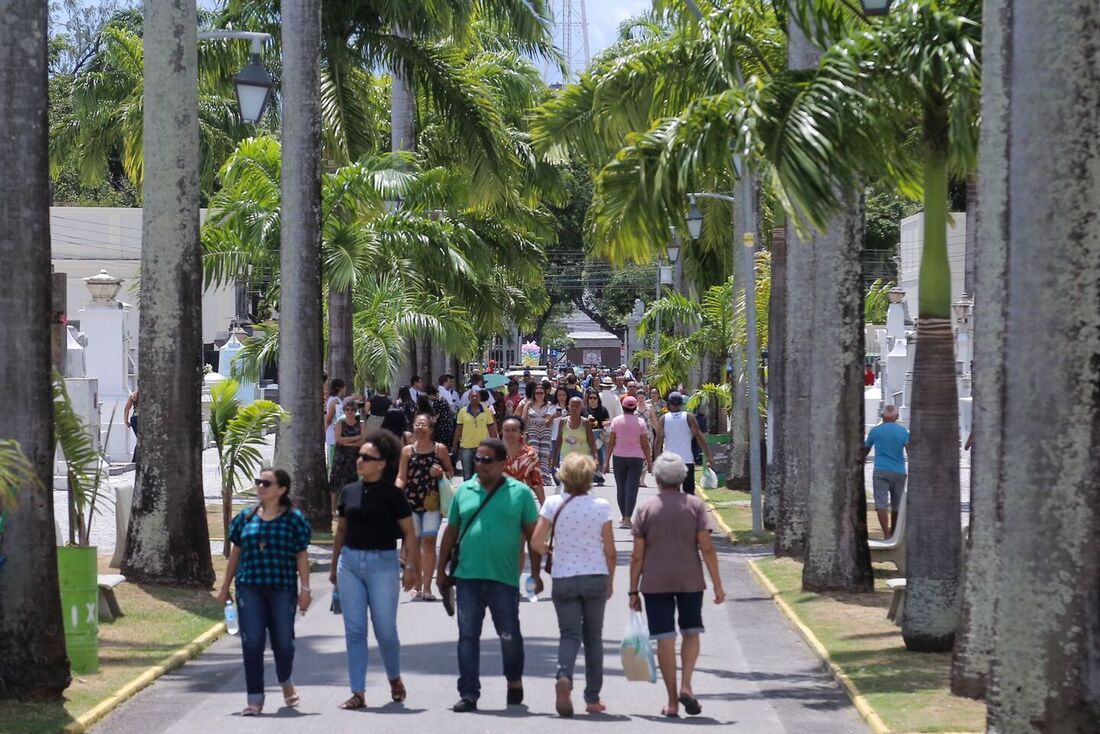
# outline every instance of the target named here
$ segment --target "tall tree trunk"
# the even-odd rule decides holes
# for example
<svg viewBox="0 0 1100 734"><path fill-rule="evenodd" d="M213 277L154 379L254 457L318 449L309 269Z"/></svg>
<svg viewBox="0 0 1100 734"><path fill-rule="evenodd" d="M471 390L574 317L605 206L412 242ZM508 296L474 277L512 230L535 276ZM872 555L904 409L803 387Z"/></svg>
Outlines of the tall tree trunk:
<svg viewBox="0 0 1100 734"><path fill-rule="evenodd" d="M34 467L38 483L17 488L17 504L6 518L0 550L8 558L0 572L0 698L58 699L70 681L60 609L52 487L54 451L52 409L50 319L51 292L47 146L47 4L36 0L14 0L0 5L0 135L0 201L0 246L8 281L0 293L0 399L0 440L16 440Z"/></svg>
<svg viewBox="0 0 1100 734"><path fill-rule="evenodd" d="M1006 95L998 98L1006 112L1008 208L1004 217L1006 240L1006 316L1004 343L1012 348L1004 369L1001 546L996 616L997 638L989 700L990 731L1082 733L1097 731L1100 714L1100 555L1096 550L1100 531L1100 393L1097 374L1100 356L1100 69L1097 65L1100 8L1094 0L1040 3L1011 0L990 0L987 7L1004 25L1011 64L998 67L1005 75Z"/></svg>
<svg viewBox="0 0 1100 734"><path fill-rule="evenodd" d="M410 83L394 67L391 71L391 151L416 151L416 101L415 92ZM398 369L398 373L394 377L394 390L403 385L409 385L418 368L418 346L415 339L409 338L406 358ZM404 36L400 28L395 28L395 35Z"/></svg>
<svg viewBox="0 0 1100 734"><path fill-rule="evenodd" d="M907 574L907 594L902 623L903 639L908 650L946 652L952 649L959 619L961 546L958 409L954 341L950 316L951 286L946 239L947 195L947 115L945 106L930 106L925 115L926 154L925 175L925 229L920 273L919 312L914 364L906 538Z"/></svg>
<svg viewBox="0 0 1100 734"><path fill-rule="evenodd" d="M783 348L784 364L783 393L777 396L782 416L783 436L777 440L783 445L781 470L783 478L780 488L778 520L775 535L775 554L781 556L802 557L808 531L808 498L811 469L808 419L810 414L810 380L812 365L809 352L812 336L813 280L813 260L817 251L812 241L803 240L791 229L788 239L785 286L787 313L784 327L785 339Z"/></svg>
<svg viewBox="0 0 1100 734"><path fill-rule="evenodd" d="M784 383L786 368L785 335L786 331L787 297L786 266L787 259L786 226L780 226L773 230L771 253L771 283L768 322L768 369L767 390L769 410L769 426L768 435L771 442L771 460L768 466L764 508L764 524L767 529L774 531L778 523L780 495L784 483L783 462L786 428L783 413Z"/></svg>
<svg viewBox="0 0 1100 734"><path fill-rule="evenodd" d="M144 9L145 91L143 135L145 163L139 362L139 388L154 399L144 401L138 435L141 451L122 571L130 580L209 587L214 581L203 491L201 413L202 356L201 315L202 275L199 236L199 148L197 78L197 20L195 0L168 3L146 0Z"/></svg>
<svg viewBox="0 0 1100 734"><path fill-rule="evenodd" d="M810 413L810 371L812 367L809 353L812 336L813 286L815 248L813 240L804 241L791 226L785 241L784 281L779 286L783 294L780 359L784 362L779 367L783 376L773 397L777 403L777 429L772 433L779 451L773 450L773 456L782 461L774 467L778 477L779 492L775 534L775 554L782 556L802 557L809 529L808 509L810 469L810 443L807 423ZM818 65L821 50L809 40L796 21L796 3L791 0L788 24L788 68L795 70L815 69ZM776 275L773 269L773 293L776 286Z"/></svg>
<svg viewBox="0 0 1100 734"><path fill-rule="evenodd" d="M332 288L330 284L328 301L329 333L329 344L328 374L330 379L342 379L348 384L348 395L353 392L355 373L353 346L353 315L352 296L350 288L340 289Z"/></svg>
<svg viewBox="0 0 1100 734"><path fill-rule="evenodd" d="M812 315L813 343L805 345L813 354L814 366L810 377L809 444L813 481L808 485L808 525L803 572L804 590L870 591L874 584L867 539L866 500L861 452L863 432L863 373L864 317L862 279L862 200L858 195L848 194L846 211L831 220L826 232L815 237L812 280L815 285Z"/></svg>
<svg viewBox="0 0 1100 734"><path fill-rule="evenodd" d="M323 439L324 429L319 390L323 355L320 238L320 142L319 97L320 0L285 0L282 6L284 116L283 120L281 281L279 370L281 403L290 413L290 420L281 427L278 463L293 476L292 494L298 507L305 512L315 530L331 529L331 515Z"/></svg>
<svg viewBox="0 0 1100 734"><path fill-rule="evenodd" d="M1003 3L1001 9L983 16L983 70L982 123L979 161L980 207L977 211L974 284L975 292L975 338L973 422L974 447L971 452L970 521L964 570L961 618L953 657L951 686L954 694L978 698L986 695L995 644L995 612L1000 551L997 537L1001 478L1003 470L1003 404L1005 357L1005 245L1008 239L1008 120L1005 89L1009 59ZM968 192L968 228L971 199Z"/></svg>

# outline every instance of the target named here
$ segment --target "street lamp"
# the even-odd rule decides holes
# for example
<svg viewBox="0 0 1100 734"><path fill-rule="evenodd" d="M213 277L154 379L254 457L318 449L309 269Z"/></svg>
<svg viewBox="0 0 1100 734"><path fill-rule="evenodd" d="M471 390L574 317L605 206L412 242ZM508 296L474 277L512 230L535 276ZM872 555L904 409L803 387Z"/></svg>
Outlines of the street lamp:
<svg viewBox="0 0 1100 734"><path fill-rule="evenodd" d="M670 242L667 248L667 254L669 260L674 266L677 261L680 253L681 245L681 240L677 228L674 226L670 226L670 233L671 237Z"/></svg>
<svg viewBox="0 0 1100 734"><path fill-rule="evenodd" d="M198 33L199 40L246 40L251 42L250 62L233 78L239 106L239 114L242 121L248 124L256 124L261 120L270 100L274 86L274 81L271 75L262 64L260 57L263 42L273 38L270 34L260 32L211 31Z"/></svg>
<svg viewBox="0 0 1100 734"><path fill-rule="evenodd" d="M752 520L754 534L763 533L762 500L762 473L760 449L761 441L760 415L757 406L759 386L758 361L760 352L758 343L755 284L755 239L752 230L745 230L742 239L742 272L746 317L746 370L748 397L747 407L749 430L749 454ZM696 203L696 198L710 198L736 205L740 203L735 197L727 194L697 193L690 194L691 208L687 221L694 240L701 234L702 216Z"/></svg>
<svg viewBox="0 0 1100 734"><path fill-rule="evenodd" d="M859 0L865 16L884 16L889 14L892 0Z"/></svg>
<svg viewBox="0 0 1100 734"><path fill-rule="evenodd" d="M703 215L697 204L695 196L693 194L690 198L690 209L687 218L687 223L690 235L693 240L698 240L702 232Z"/></svg>

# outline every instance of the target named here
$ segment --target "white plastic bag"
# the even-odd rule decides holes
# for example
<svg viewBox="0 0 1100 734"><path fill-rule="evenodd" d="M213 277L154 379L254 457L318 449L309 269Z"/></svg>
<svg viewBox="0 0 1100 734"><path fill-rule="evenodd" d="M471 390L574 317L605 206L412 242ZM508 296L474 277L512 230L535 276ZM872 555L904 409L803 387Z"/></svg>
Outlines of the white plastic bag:
<svg viewBox="0 0 1100 734"><path fill-rule="evenodd" d="M704 468L702 475L702 485L703 489L718 489L718 479L716 474L709 466Z"/></svg>
<svg viewBox="0 0 1100 734"><path fill-rule="evenodd" d="M628 620L620 650L622 666L628 681L647 681L654 684L657 679L656 661L650 640L648 626L645 618L641 612L632 612Z"/></svg>

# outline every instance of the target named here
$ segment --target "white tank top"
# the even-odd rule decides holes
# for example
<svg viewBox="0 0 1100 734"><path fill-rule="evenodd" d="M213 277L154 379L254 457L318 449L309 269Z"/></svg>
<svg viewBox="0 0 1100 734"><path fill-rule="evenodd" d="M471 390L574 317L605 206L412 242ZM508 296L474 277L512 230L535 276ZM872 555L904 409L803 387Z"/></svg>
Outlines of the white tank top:
<svg viewBox="0 0 1100 734"><path fill-rule="evenodd" d="M675 412L671 411L664 415L664 450L674 453L680 456L686 464L695 464L692 449L692 432L688 420L686 411L681 410Z"/></svg>

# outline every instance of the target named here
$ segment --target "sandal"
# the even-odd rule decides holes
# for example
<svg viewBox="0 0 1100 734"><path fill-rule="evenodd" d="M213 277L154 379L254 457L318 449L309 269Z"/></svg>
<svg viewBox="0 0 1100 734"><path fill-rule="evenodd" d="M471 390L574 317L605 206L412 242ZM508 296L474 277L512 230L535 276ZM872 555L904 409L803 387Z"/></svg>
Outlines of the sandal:
<svg viewBox="0 0 1100 734"><path fill-rule="evenodd" d="M607 708L605 704L601 701L593 703L586 704L586 712L590 714L595 714L604 713Z"/></svg>
<svg viewBox="0 0 1100 734"><path fill-rule="evenodd" d="M661 716L667 718L680 718L678 712L666 706L661 709Z"/></svg>
<svg viewBox="0 0 1100 734"><path fill-rule="evenodd" d="M296 689L292 688L289 694L284 690L284 701L286 706L290 708L297 708L300 703L300 699Z"/></svg>
<svg viewBox="0 0 1100 734"><path fill-rule="evenodd" d="M426 602L435 602L440 600L430 592L426 592L421 595L420 600Z"/></svg>
<svg viewBox="0 0 1100 734"><path fill-rule="evenodd" d="M389 680L391 691L391 697L393 702L399 703L404 701L406 697L406 689L400 677Z"/></svg>
<svg viewBox="0 0 1100 734"><path fill-rule="evenodd" d="M559 716L567 718L573 716L574 710L571 699L572 685L571 681L567 678L562 677L557 680L555 687L555 707Z"/></svg>
<svg viewBox="0 0 1100 734"><path fill-rule="evenodd" d="M262 706L258 705L254 705L250 704L244 708L241 712L241 717L248 717L259 716L262 711Z"/></svg>
<svg viewBox="0 0 1100 734"><path fill-rule="evenodd" d="M684 706L686 713L691 716L695 716L700 714L702 709L701 705L692 693L682 691L679 696L679 703Z"/></svg>
<svg viewBox="0 0 1100 734"><path fill-rule="evenodd" d="M340 705L339 708L343 710L357 710L366 708L366 704L365 699L362 693L353 693L351 697Z"/></svg>

